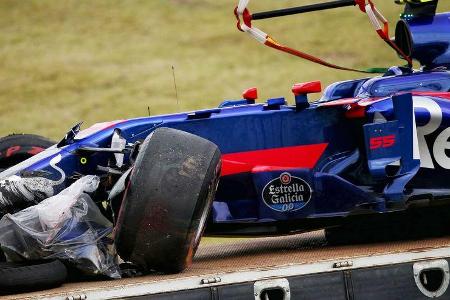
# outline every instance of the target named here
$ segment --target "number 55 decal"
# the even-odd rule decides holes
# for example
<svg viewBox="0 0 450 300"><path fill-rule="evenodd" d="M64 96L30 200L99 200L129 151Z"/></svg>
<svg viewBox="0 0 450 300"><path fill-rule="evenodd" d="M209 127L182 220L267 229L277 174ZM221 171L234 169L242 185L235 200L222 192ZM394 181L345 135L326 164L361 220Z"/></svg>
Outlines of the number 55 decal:
<svg viewBox="0 0 450 300"><path fill-rule="evenodd" d="M395 145L396 140L396 136L394 135L390 135L386 136L374 137L370 139L370 149L373 150L381 148L389 148Z"/></svg>

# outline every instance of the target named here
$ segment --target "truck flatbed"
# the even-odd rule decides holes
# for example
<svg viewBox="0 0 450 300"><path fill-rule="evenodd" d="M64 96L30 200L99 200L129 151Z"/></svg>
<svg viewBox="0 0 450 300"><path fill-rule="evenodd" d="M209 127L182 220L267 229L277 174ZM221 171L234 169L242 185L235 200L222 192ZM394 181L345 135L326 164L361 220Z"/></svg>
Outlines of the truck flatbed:
<svg viewBox="0 0 450 300"><path fill-rule="evenodd" d="M357 274L349 281L345 271L363 270L368 268L389 267L436 259L450 261L450 236L417 240L401 241L367 244L335 246L327 245L323 230L307 233L282 237L260 238L229 242L222 244L202 244L197 253L192 266L182 274L164 275L152 275L118 280L74 283L68 283L59 288L38 292L7 296L1 299L69 299L102 299L139 297L135 299L165 299L162 295L175 296L185 299L226 299L226 291L220 288L230 286L252 292L241 297L232 296L237 299L258 299L253 290L256 286L255 282L267 279L290 278L321 274L330 284L334 281L327 277L337 273L338 278L343 278L345 299L349 299L348 283L352 282L352 294L357 292ZM291 283L290 291L286 289L293 299L296 299L294 281L290 279ZM407 269L411 273L408 282L414 283L413 268L408 265ZM386 284L378 288L389 289L389 279L385 278ZM333 291L334 298L339 299L339 289ZM377 282L377 276L370 276L373 282ZM444 297L450 298L450 291L446 291ZM327 289L324 285L321 292L326 294ZM415 286L419 296L423 296ZM395 269L397 273L402 269ZM398 279L391 278L398 283ZM379 275L384 272L378 271Z"/></svg>

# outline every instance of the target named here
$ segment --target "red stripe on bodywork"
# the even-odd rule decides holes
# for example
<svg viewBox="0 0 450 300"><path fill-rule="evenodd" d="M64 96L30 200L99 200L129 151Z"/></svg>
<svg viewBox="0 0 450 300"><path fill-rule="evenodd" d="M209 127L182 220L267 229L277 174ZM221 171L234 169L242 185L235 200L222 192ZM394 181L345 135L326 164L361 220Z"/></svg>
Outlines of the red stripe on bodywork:
<svg viewBox="0 0 450 300"><path fill-rule="evenodd" d="M347 98L321 103L317 106L324 107L343 106L356 103L360 106L368 106L374 103L391 98L389 97L373 97L369 98ZM414 91L410 93L414 96L427 96L448 99L446 100L450 100L450 92L418 92ZM402 94L401 92L396 94Z"/></svg>
<svg viewBox="0 0 450 300"><path fill-rule="evenodd" d="M250 151L245 152L231 153L222 155L222 169L221 176L229 175L246 172L256 172L300 168L310 169L315 166L327 147L329 143L322 143L320 144L306 145Z"/></svg>
<svg viewBox="0 0 450 300"><path fill-rule="evenodd" d="M442 98L449 100L450 100L450 93L448 92L412 92L413 95L422 96L429 96L433 97Z"/></svg>
<svg viewBox="0 0 450 300"><path fill-rule="evenodd" d="M355 103L356 102L360 101L360 99L358 98L345 98L343 99L335 100L327 102L321 103L317 106L322 107L327 107L342 106Z"/></svg>

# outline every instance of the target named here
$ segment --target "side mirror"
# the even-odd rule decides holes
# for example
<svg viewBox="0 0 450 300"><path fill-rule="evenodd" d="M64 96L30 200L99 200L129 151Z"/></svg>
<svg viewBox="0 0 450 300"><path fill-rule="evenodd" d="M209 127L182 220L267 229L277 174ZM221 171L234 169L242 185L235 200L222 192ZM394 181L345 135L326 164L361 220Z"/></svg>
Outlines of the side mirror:
<svg viewBox="0 0 450 300"><path fill-rule="evenodd" d="M307 95L311 93L319 93L322 91L321 82L319 81L314 81L310 82L293 84L292 91L294 93L296 106L297 110L301 110L305 108L309 107L309 104Z"/></svg>

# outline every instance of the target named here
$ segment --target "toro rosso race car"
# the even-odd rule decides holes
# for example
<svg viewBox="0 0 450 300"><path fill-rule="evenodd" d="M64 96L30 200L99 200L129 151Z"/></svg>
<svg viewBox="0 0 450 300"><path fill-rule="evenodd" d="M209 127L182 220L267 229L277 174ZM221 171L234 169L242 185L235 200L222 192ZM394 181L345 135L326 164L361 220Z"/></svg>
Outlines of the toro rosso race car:
<svg viewBox="0 0 450 300"><path fill-rule="evenodd" d="M1 214L12 213L56 194L82 176L97 175L101 178L100 186L92 197L104 213L114 221L114 241L121 257L145 268L167 272L178 272L188 266L203 234L220 235L258 235L285 234L336 225L346 217L359 214L384 214L407 210L416 204L425 205L444 204L450 197L450 100L450 13L436 14L437 1L421 1L405 0L406 10L397 26L395 41L388 37L387 23L371 1L346 0L253 14L247 8L248 1L241 1L235 11L239 28L269 47L332 67L349 70L282 45L251 24L253 20L351 5L357 6L369 16L379 35L408 62L407 66L390 68L383 76L334 83L326 88L320 100L310 103L307 94L322 91L320 81L293 85L293 102L280 97L257 103L257 89L246 90L241 100L223 102L216 108L190 112L100 123L84 130L77 125L58 143L41 152L50 145L48 140L32 135L13 135L0 140L0 208ZM421 71L413 71L411 63L414 58L421 63Z"/></svg>

